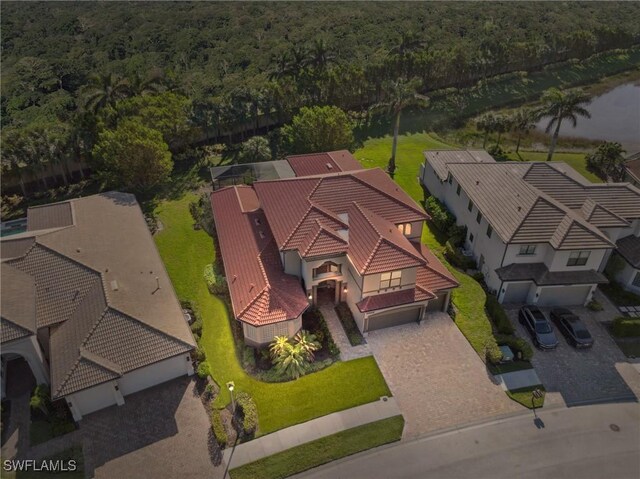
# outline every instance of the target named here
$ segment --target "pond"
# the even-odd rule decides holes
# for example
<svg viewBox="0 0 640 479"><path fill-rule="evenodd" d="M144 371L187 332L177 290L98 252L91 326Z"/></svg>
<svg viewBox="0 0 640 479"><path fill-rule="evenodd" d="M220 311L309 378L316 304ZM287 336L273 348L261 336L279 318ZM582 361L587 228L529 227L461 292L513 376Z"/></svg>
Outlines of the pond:
<svg viewBox="0 0 640 479"><path fill-rule="evenodd" d="M629 154L640 150L640 83L635 82L621 85L593 99L586 109L591 113L591 119L579 118L575 128L568 122L564 121L561 127L560 136L567 136L620 142ZM544 131L549 119L543 119L537 125L538 129Z"/></svg>

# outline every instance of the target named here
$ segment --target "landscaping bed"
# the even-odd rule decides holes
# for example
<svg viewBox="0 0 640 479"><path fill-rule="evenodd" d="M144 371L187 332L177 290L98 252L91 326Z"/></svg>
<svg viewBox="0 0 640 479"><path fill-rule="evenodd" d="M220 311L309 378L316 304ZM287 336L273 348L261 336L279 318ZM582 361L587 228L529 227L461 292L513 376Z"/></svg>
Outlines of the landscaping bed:
<svg viewBox="0 0 640 479"><path fill-rule="evenodd" d="M51 439L71 432L76 429L76 425L72 417L70 410L64 401L60 400L52 402L51 400L48 386L40 385L35 388L31 398L29 435L30 445L33 446L47 441Z"/></svg>
<svg viewBox="0 0 640 479"><path fill-rule="evenodd" d="M343 431L296 447L231 470L229 475L234 479L278 479L287 477L353 454L379 446L400 440L404 426L404 420L402 416L393 417Z"/></svg>
<svg viewBox="0 0 640 479"><path fill-rule="evenodd" d="M154 236L158 249L180 300L189 302L201 325L201 334L198 343L205 357L204 361L211 376L219 386L234 380L237 392L248 392L256 402L259 418L259 428L258 435L267 434L276 430L335 412L377 400L382 396L391 394L373 356L346 362L337 362L319 372L302 377L298 380L278 383L269 383L255 379L243 369L235 348L228 306L225 301L210 293L203 278L206 265L215 262L216 256L213 238L201 229L195 230L188 206L197 196L190 193L179 199L161 202L154 211L165 228ZM228 390L223 387L212 403L218 408L223 408L231 402Z"/></svg>
<svg viewBox="0 0 640 479"><path fill-rule="evenodd" d="M357 326L352 313L350 309L346 303L343 302L338 304L335 308L336 313L339 319L351 345L352 346L358 346L366 343L365 339Z"/></svg>
<svg viewBox="0 0 640 479"><path fill-rule="evenodd" d="M507 391L507 395L513 400L530 409L543 407L546 394L546 391L543 385L535 385L528 387ZM532 394L535 389L541 390L542 394L541 398L534 398Z"/></svg>
<svg viewBox="0 0 640 479"><path fill-rule="evenodd" d="M618 346L627 358L640 358L640 318L634 318L622 316L604 324Z"/></svg>

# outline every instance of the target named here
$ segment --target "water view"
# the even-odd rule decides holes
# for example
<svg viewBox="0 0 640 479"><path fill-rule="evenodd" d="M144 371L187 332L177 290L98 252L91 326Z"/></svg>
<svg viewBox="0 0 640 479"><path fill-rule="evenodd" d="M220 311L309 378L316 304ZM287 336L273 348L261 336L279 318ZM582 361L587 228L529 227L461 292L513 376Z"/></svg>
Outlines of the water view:
<svg viewBox="0 0 640 479"><path fill-rule="evenodd" d="M591 114L591 119L578 118L578 125L574 129L569 122L563 122L560 132L562 136L569 136L600 140L615 141L621 143L629 154L640 150L640 83L629 83L617 87L593 99L587 108ZM548 119L542 119L536 127L543 131L548 123Z"/></svg>

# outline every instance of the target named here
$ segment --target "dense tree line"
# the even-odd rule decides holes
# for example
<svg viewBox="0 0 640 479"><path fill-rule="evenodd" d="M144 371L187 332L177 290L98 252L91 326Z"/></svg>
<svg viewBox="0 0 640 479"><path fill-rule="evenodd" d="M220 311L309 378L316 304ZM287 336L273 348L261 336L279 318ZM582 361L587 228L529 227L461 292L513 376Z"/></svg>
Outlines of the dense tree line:
<svg viewBox="0 0 640 479"><path fill-rule="evenodd" d="M12 154L3 159L3 166L13 172L19 165L45 176L51 164L67 165L70 156L94 165L93 153L102 136L118 131L120 122L134 116L140 127L160 132L163 145L156 145L158 153L166 148L175 155L187 142L212 136L228 135L227 141L254 134L264 127L264 117L277 124L287 123L302 106L329 104L348 110L362 110L371 105L394 102L389 85L401 78L414 79L421 85L420 94L447 86L461 87L505 72L538 69L549 63L587 57L600 51L626 47L640 42L640 4L634 3L505 3L207 3L32 3L2 2L2 88L1 111L3 134Z"/></svg>

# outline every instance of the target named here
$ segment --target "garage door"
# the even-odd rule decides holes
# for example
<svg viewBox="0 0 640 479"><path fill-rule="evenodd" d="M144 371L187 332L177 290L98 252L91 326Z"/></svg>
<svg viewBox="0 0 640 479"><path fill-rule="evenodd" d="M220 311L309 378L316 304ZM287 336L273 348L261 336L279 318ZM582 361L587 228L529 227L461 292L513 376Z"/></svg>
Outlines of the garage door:
<svg viewBox="0 0 640 479"><path fill-rule="evenodd" d="M420 307L416 308L411 308L400 310L395 310L391 312L377 314L368 318L368 326L367 330L370 331L395 326L412 322L417 322L420 314Z"/></svg>
<svg viewBox="0 0 640 479"><path fill-rule="evenodd" d="M563 306L582 305L586 302L587 296L590 292L591 286L587 285L588 286L573 286L547 287L542 289L536 305L543 306Z"/></svg>
<svg viewBox="0 0 640 479"><path fill-rule="evenodd" d="M437 311L442 311L443 309L447 293L441 293L435 298L429 301L426 308L426 311L430 312Z"/></svg>
<svg viewBox="0 0 640 479"><path fill-rule="evenodd" d="M522 303L526 302L529 290L530 290L531 285L530 281L525 283L507 283L506 290L502 303Z"/></svg>

